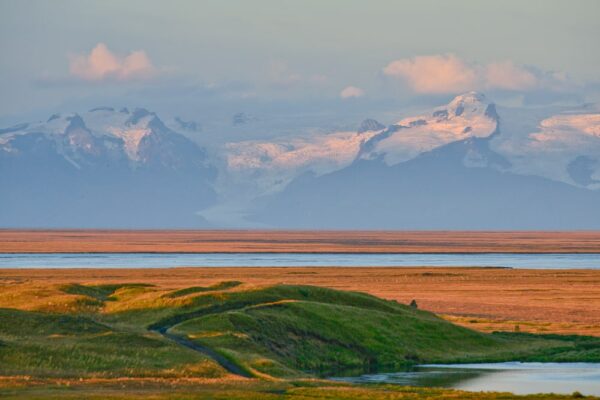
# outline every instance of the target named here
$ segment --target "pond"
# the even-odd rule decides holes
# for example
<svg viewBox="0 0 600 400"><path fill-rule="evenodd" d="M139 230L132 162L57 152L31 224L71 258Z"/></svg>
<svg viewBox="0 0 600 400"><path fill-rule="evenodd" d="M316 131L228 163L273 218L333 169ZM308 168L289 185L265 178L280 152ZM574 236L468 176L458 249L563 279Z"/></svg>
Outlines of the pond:
<svg viewBox="0 0 600 400"><path fill-rule="evenodd" d="M511 392L517 394L549 393L570 394L577 391L585 395L591 395L600 396L600 363L532 363L506 362L504 363L469 364L435 365L421 365L402 372L370 374L353 377L335 377L330 379L358 383L385 383L415 386L452 388L469 391L488 391Z"/></svg>

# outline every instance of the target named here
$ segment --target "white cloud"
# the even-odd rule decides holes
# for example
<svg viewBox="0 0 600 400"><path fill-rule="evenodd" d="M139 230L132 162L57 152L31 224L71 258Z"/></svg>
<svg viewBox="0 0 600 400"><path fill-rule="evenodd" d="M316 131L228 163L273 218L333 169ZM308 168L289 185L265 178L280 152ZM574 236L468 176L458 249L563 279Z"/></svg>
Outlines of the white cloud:
<svg viewBox="0 0 600 400"><path fill-rule="evenodd" d="M512 90L524 90L533 88L538 85L538 79L533 73L522 67L516 66L510 61L491 63L486 66L485 77L485 82L488 87Z"/></svg>
<svg viewBox="0 0 600 400"><path fill-rule="evenodd" d="M364 90L357 87L351 86L349 86L345 88L340 92L340 96L342 99L355 98L361 97L365 95L365 91Z"/></svg>
<svg viewBox="0 0 600 400"><path fill-rule="evenodd" d="M449 55L417 56L411 59L402 59L391 62L383 70L384 74L389 76L403 78L416 93L452 93L473 90L477 83L477 73L470 67L457 57L451 54Z"/></svg>
<svg viewBox="0 0 600 400"><path fill-rule="evenodd" d="M546 79L542 79L542 74L530 68L516 65L509 61L495 62L484 65L467 62L453 54L441 55L419 56L408 59L401 59L390 62L383 70L384 75L401 79L406 82L414 92L425 94L449 94L474 90L493 89L520 91L530 90L538 88L545 88L552 89L554 85Z"/></svg>
<svg viewBox="0 0 600 400"><path fill-rule="evenodd" d="M122 81L142 79L146 79L155 76L157 72L146 53L142 50L134 51L124 57L120 57L109 50L107 46L103 43L98 43L89 54L83 54L72 56L70 60L69 70L71 75L82 80L92 81L115 80Z"/></svg>

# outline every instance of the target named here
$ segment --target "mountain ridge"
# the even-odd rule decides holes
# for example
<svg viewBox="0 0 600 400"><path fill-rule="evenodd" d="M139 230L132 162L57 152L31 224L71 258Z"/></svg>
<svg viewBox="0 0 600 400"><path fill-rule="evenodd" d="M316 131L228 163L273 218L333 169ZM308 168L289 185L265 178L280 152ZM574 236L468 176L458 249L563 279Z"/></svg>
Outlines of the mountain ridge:
<svg viewBox="0 0 600 400"><path fill-rule="evenodd" d="M156 114L140 109L133 112L116 112L112 109L100 108L86 114L86 120L78 114L50 117L49 122L36 125L30 124L21 131L14 131L0 138L0 185L5 193L0 199L0 223L5 227L146 227L150 228L171 227L206 227L210 226L202 217L195 215L197 210L216 202L216 194L213 187L217 169L209 163L205 150L190 140L166 127ZM106 117L121 118L121 128L106 128ZM99 113L104 113L103 117L93 120Z"/></svg>
<svg viewBox="0 0 600 400"><path fill-rule="evenodd" d="M461 191L476 193L477 186L487 188L490 196L494 184L510 192L530 193L511 197L515 205L502 207L491 196L489 212L501 215L500 209L513 207L516 216L529 207L530 195L543 203L564 197L573 207L587 210L588 220L562 205L545 210L554 219L557 212L569 214L579 222L565 225L577 228L595 227L598 212L588 204L600 187L600 114L580 109L545 115L524 123L505 109L498 110L495 104L479 92L468 92L424 113L401 118L387 127L373 119L366 119L354 130L281 137L266 141L244 140L206 149L172 127L184 128L180 118L168 126L156 113L143 108L96 107L82 113L53 114L44 122L28 122L0 130L0 184L5 193L0 199L0 225L10 227L190 227L306 227L321 226L329 217L305 223L291 222L290 215L280 211L281 222L263 213L271 207L286 209L284 198L294 205L302 198L308 202L311 193L300 194L298 189L328 193L318 182L328 182L339 189L336 196L365 197L366 192L352 192L370 172L368 179L379 183L373 196L399 196L443 210L469 214L468 210L457 205L435 204L424 198L418 201L416 193L434 193L437 198L447 197L459 201ZM394 228L479 228L478 224L455 221L457 225L429 223L432 212L414 208L411 212L423 218L423 224L378 217L382 225ZM480 214L483 229L558 226L534 221L524 216L511 227L499 220L497 224ZM311 200L312 210L286 207L291 212L319 215L329 206L333 215L351 204L352 200L340 199L338 208ZM330 227L380 227L365 220L359 224L331 221ZM541 188L538 194L531 193L524 182ZM439 175L457 183L454 187L441 181ZM369 199L374 203L392 201L393 197L387 200ZM348 218L362 219L347 210ZM363 210L364 215L374 215L372 210ZM531 215L537 215L539 210L531 209ZM485 175L489 182L479 182Z"/></svg>
<svg viewBox="0 0 600 400"><path fill-rule="evenodd" d="M258 200L252 219L281 228L308 229L442 229L477 230L504 229L600 229L600 215L596 207L600 202L600 193L537 177L520 175L498 169L498 165L507 165L507 159L489 149L489 138L470 138L426 152L409 161L389 167L382 158L370 160L359 159L344 169L320 176L306 174L296 179L282 192ZM467 157L478 159L479 165L467 167L463 163Z"/></svg>

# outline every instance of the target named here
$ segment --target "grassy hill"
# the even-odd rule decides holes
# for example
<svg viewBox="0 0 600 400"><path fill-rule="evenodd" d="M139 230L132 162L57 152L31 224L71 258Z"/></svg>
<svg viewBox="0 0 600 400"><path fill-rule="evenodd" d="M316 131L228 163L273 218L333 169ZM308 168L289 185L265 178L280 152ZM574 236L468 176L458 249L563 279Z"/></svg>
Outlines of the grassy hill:
<svg viewBox="0 0 600 400"><path fill-rule="evenodd" d="M213 286L168 290L142 284L112 285L60 285L48 287L13 285L0 293L0 375L119 377L124 376L155 377L224 377L235 374L272 380L282 378L293 379L344 372L350 369L359 372L381 369L393 369L407 364L519 360L600 361L600 340L588 337L517 334L485 334L454 325L431 313L362 293L338 291L319 287L280 285L260 287L247 286L238 282L226 282Z"/></svg>

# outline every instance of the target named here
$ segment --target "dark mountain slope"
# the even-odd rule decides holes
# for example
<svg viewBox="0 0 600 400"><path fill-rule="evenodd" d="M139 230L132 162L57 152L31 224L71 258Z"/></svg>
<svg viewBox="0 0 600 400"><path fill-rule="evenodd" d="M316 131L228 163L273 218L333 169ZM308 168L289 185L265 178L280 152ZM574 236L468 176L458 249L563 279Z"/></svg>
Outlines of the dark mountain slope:
<svg viewBox="0 0 600 400"><path fill-rule="evenodd" d="M412 160L389 167L380 160L358 160L347 168L319 177L305 175L295 180L283 192L261 199L253 219L279 227L296 228L387 229L600 229L600 193L537 177L518 175L502 171L509 162L489 149L487 139L470 139L452 143L423 154Z"/></svg>

